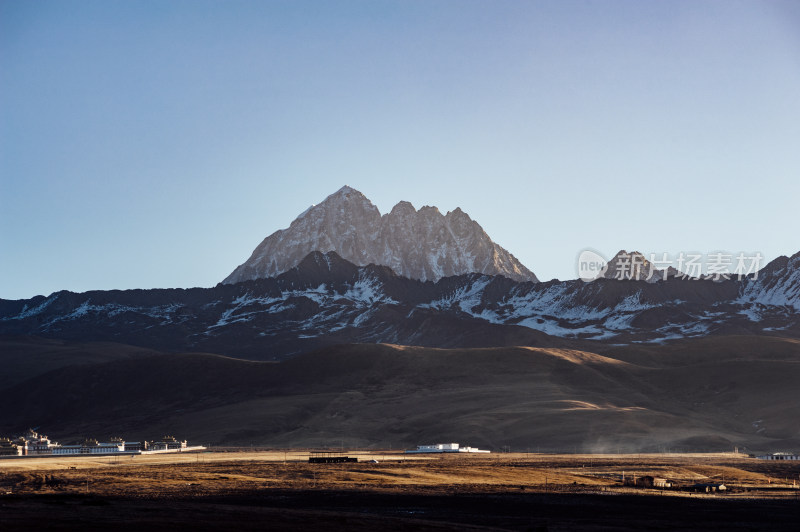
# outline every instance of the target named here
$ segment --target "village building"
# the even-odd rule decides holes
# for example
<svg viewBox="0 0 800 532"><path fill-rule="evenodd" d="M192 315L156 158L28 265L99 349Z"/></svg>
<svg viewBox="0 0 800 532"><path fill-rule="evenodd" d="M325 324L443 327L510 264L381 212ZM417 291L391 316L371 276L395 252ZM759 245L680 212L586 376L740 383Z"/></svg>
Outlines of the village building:
<svg viewBox="0 0 800 532"><path fill-rule="evenodd" d="M166 451L170 450L179 451L187 448L187 440L179 441L173 436L165 436L159 441L152 441L149 446L151 451Z"/></svg>
<svg viewBox="0 0 800 532"><path fill-rule="evenodd" d="M411 450L407 450L404 452L410 454L421 453L490 453L490 451L469 447L462 447L457 443L437 443L439 444L423 445L418 445L416 449Z"/></svg>
<svg viewBox="0 0 800 532"><path fill-rule="evenodd" d="M776 452L771 454L756 456L756 458L764 460L800 460L800 454L793 453L787 452Z"/></svg>
<svg viewBox="0 0 800 532"><path fill-rule="evenodd" d="M7 438L0 438L0 456L22 456L22 448Z"/></svg>
<svg viewBox="0 0 800 532"><path fill-rule="evenodd" d="M125 452L133 452L133 453L142 451L146 451L149 449L149 445L147 441L137 442L139 441L124 441L124 448Z"/></svg>
<svg viewBox="0 0 800 532"><path fill-rule="evenodd" d="M203 446L188 446L187 440L179 440L172 436L165 436L160 440L151 442L143 441L126 442L120 437L112 438L107 442L100 442L95 439L86 439L82 443L62 445L50 440L47 436L39 434L30 428L24 435L14 440L6 439L0 439L0 456L58 456L128 454L138 454L184 452L205 450Z"/></svg>
<svg viewBox="0 0 800 532"><path fill-rule="evenodd" d="M119 440L106 443L101 443L94 439L87 439L82 444L76 445L63 445L56 447L52 450L52 455L67 455L90 454L101 454L120 453L126 450L124 441Z"/></svg>
<svg viewBox="0 0 800 532"><path fill-rule="evenodd" d="M41 435L32 429L30 429L22 436L16 440L17 447L21 447L21 455L26 456L47 455L52 454L53 449L60 445L56 442L52 442L46 435Z"/></svg>

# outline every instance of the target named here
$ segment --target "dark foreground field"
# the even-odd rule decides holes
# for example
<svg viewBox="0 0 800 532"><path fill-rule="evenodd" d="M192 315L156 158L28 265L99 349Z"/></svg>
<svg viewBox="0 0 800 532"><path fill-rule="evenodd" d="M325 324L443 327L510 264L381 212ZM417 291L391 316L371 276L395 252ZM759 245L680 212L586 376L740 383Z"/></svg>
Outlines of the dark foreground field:
<svg viewBox="0 0 800 532"><path fill-rule="evenodd" d="M336 530L528 530L532 531L605 530L656 530L797 531L800 503L793 500L722 500L626 495L614 495L474 492L442 494L273 489L245 494L149 499L72 494L11 497L3 501L0 522L4 530L28 530L34 525L53 530L160 530L181 528L199 530L288 530L303 531Z"/></svg>
<svg viewBox="0 0 800 532"><path fill-rule="evenodd" d="M499 530L657 530L796 531L800 520L800 491L794 487L800 473L800 463L765 462L735 455L665 455L593 456L513 455L422 457L411 459L398 454L362 454L358 464L309 465L299 453L290 453L284 464L283 453L214 453L168 457L140 457L124 459L0 460L0 530L23 530L35 525L57 530L151 530L174 529L213 530ZM725 482L730 489L727 494L699 494L681 490L661 490L624 487L621 481L623 470L625 475L664 475L683 488L697 482Z"/></svg>

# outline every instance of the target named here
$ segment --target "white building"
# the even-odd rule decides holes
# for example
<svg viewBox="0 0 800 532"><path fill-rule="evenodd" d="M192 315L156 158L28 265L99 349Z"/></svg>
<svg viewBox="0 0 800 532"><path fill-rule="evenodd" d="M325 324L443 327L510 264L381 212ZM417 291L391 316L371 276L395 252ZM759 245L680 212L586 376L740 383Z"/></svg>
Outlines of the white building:
<svg viewBox="0 0 800 532"><path fill-rule="evenodd" d="M17 440L18 447L21 448L21 454L25 456L47 455L52 454L53 450L59 446L58 442L53 442L45 435L40 435L32 429L29 429L26 433Z"/></svg>
<svg viewBox="0 0 800 532"><path fill-rule="evenodd" d="M101 443L96 440L88 440L79 445L63 445L56 447L52 450L52 455L107 454L125 452L125 442L118 440L106 443Z"/></svg>
<svg viewBox="0 0 800 532"><path fill-rule="evenodd" d="M756 458L764 460L800 460L800 455L792 453L786 452L777 452L772 454L757 456Z"/></svg>
<svg viewBox="0 0 800 532"><path fill-rule="evenodd" d="M180 441L172 436L164 436L161 441L154 441L150 443L150 451L181 451L187 449L187 440Z"/></svg>
<svg viewBox="0 0 800 532"><path fill-rule="evenodd" d="M407 450L404 452L410 454L421 453L490 453L490 451L469 447L462 447L457 443L437 443L439 444L425 445L418 445L416 449L412 450Z"/></svg>

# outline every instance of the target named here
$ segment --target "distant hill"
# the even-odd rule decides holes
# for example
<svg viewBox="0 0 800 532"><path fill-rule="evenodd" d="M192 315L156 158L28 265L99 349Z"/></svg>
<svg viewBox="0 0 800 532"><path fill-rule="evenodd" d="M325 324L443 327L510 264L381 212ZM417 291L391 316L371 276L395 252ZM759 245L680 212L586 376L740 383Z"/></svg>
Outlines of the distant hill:
<svg viewBox="0 0 800 532"><path fill-rule="evenodd" d="M109 342L100 342L78 343L55 339L49 339L27 336L9 336L0 338L0 390L14 385L36 376L59 368L71 366L81 366L119 360L150 357L161 353L151 349Z"/></svg>
<svg viewBox="0 0 800 532"><path fill-rule="evenodd" d="M595 452L747 449L772 450L800 448L800 404L795 400L800 377L800 342L793 339L757 336L718 336L647 347L601 346L598 350L516 347L472 349L440 349L386 345L340 345L297 356L279 363L246 361L206 354L183 354L140 356L56 368L19 381L0 392L9 399L0 403L0 436L38 426L56 440L119 435L133 439L166 432L198 442L228 445L402 447L441 441L455 441L481 447ZM107 346L110 360L112 351L130 348ZM81 347L65 345L64 350L81 351Z"/></svg>

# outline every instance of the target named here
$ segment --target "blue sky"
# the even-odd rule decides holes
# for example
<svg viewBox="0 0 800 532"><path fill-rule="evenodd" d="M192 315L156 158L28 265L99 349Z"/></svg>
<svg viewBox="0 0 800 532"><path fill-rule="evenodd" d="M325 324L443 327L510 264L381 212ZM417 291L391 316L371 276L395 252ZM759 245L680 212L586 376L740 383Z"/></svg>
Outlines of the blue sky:
<svg viewBox="0 0 800 532"><path fill-rule="evenodd" d="M800 3L773 1L602 2L582 1L217 1L0 1L0 298L15 299L61 290L211 286L225 278L269 233L287 226L300 212L346 184L360 190L385 213L400 199L449 211L460 206L543 280L575 278L575 257L587 246L609 255L622 248L646 252L760 251L767 259L800 251L798 208L800 187Z"/></svg>

